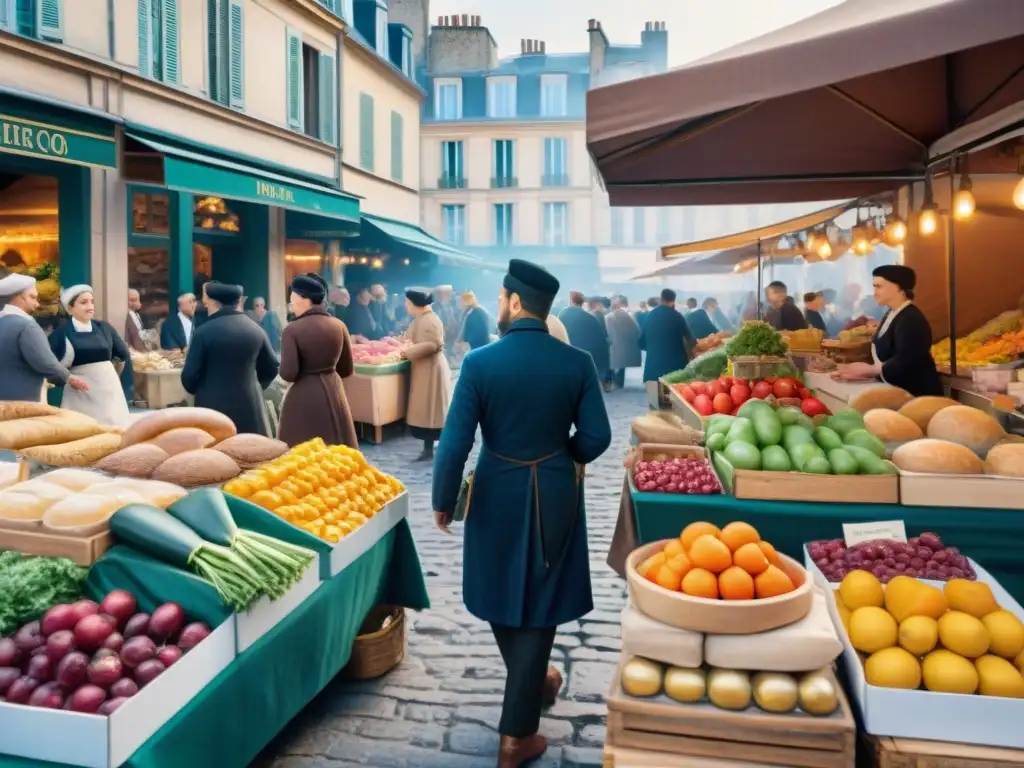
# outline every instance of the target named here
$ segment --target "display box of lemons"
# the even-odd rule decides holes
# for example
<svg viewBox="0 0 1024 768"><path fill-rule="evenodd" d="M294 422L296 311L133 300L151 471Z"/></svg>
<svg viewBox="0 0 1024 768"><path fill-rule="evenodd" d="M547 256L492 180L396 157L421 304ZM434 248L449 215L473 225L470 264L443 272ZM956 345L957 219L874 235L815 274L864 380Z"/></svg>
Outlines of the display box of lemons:
<svg viewBox="0 0 1024 768"><path fill-rule="evenodd" d="M405 490L401 482L370 465L359 451L343 445L328 446L318 438L297 446L276 460L246 472L225 484L224 491L248 500L311 534L331 543L337 543L365 523L389 502Z"/></svg>
<svg viewBox="0 0 1024 768"><path fill-rule="evenodd" d="M1024 623L1012 613L1000 607L987 583L951 578L942 589L907 576L897 576L885 586L869 571L858 570L850 572L834 592L838 614L853 647L864 656L865 679L872 686L950 693L1024 698Z"/></svg>

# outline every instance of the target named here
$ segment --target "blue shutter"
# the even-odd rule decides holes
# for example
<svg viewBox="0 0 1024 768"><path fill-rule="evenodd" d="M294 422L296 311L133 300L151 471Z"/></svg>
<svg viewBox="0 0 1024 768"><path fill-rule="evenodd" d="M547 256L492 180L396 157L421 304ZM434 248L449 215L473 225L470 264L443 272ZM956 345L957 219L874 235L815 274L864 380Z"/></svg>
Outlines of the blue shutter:
<svg viewBox="0 0 1024 768"><path fill-rule="evenodd" d="M180 83L178 0L162 0L161 8L162 18L162 45L163 81L170 83Z"/></svg>
<svg viewBox="0 0 1024 768"><path fill-rule="evenodd" d="M38 0L36 25L39 37L45 40L56 42L62 42L63 36L63 15L62 0Z"/></svg>
<svg viewBox="0 0 1024 768"><path fill-rule="evenodd" d="M227 74L226 70L227 64L224 52L224 42L226 34L223 11L227 0L207 0L208 28L209 82L209 94L212 99L223 104L227 104Z"/></svg>
<svg viewBox="0 0 1024 768"><path fill-rule="evenodd" d="M244 21L242 0L230 0L228 12L228 70L229 106L240 109L244 107L245 82L244 69Z"/></svg>
<svg viewBox="0 0 1024 768"><path fill-rule="evenodd" d="M139 74L150 78L153 73L152 51L150 50L151 32L151 21L152 21L150 0L138 0L138 66Z"/></svg>
<svg viewBox="0 0 1024 768"><path fill-rule="evenodd" d="M303 131L303 88L302 47L301 38L298 32L289 26L286 30L287 104L287 119L288 127L299 131Z"/></svg>
<svg viewBox="0 0 1024 768"><path fill-rule="evenodd" d="M9 29L12 25L13 21L11 11L11 6L7 0L0 0L0 29Z"/></svg>
<svg viewBox="0 0 1024 768"><path fill-rule="evenodd" d="M360 93L360 168L370 172L374 171L375 150L374 143L374 97L364 93Z"/></svg>
<svg viewBox="0 0 1024 768"><path fill-rule="evenodd" d="M336 99L336 58L320 51L318 58L319 74L318 102L319 124L319 135L321 140L332 145L336 145L337 104Z"/></svg>
<svg viewBox="0 0 1024 768"><path fill-rule="evenodd" d="M392 111L391 116L391 178L395 181L401 182L403 178L404 140L404 123L402 115L396 112Z"/></svg>

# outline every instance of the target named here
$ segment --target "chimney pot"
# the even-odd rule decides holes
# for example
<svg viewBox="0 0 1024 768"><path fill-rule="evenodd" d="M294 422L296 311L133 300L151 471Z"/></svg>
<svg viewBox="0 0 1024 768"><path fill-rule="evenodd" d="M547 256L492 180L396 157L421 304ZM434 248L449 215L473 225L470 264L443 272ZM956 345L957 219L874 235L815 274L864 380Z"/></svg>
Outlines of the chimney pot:
<svg viewBox="0 0 1024 768"><path fill-rule="evenodd" d="M541 44L541 52L542 54L546 54L546 42L542 41Z"/></svg>
<svg viewBox="0 0 1024 768"><path fill-rule="evenodd" d="M595 28L596 20L592 18L588 20L588 31L596 29Z"/></svg>
<svg viewBox="0 0 1024 768"><path fill-rule="evenodd" d="M461 20L462 26L468 26L469 20L468 14L462 14Z"/></svg>
<svg viewBox="0 0 1024 768"><path fill-rule="evenodd" d="M441 26L443 23L443 16L438 16L437 21L437 26Z"/></svg>
<svg viewBox="0 0 1024 768"><path fill-rule="evenodd" d="M443 25L447 27L448 26L450 26L450 21L448 16L444 16L443 19Z"/></svg>

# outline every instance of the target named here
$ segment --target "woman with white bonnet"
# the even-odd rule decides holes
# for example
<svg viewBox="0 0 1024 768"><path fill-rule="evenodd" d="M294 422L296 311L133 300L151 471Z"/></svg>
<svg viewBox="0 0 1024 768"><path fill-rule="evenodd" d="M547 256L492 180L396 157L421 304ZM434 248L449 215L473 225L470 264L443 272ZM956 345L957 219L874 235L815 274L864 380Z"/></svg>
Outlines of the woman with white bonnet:
<svg viewBox="0 0 1024 768"><path fill-rule="evenodd" d="M102 423L114 426L127 426L129 416L128 405L132 392L132 369L130 351L115 329L108 323L94 318L95 311L94 294L91 286L80 284L65 289L61 295L61 303L70 316L70 320L50 335L49 342L55 356L70 372L88 383L88 390L65 390L61 404L63 408L83 413ZM120 376L114 366L114 359L124 362L124 367Z"/></svg>

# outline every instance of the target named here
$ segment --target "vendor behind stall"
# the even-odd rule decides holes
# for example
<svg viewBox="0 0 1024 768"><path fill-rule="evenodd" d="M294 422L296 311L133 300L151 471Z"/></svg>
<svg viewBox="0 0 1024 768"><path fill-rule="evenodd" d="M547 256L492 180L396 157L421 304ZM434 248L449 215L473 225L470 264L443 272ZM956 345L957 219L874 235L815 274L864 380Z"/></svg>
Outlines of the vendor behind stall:
<svg viewBox="0 0 1024 768"><path fill-rule="evenodd" d="M872 272L875 301L887 310L875 334L872 347L873 363L853 363L843 367L832 376L837 379L848 381L864 381L877 378L890 385L902 388L914 396L943 395L943 388L931 352L932 337L930 325L921 310L912 303L916 278L915 270L901 265L883 265Z"/></svg>

